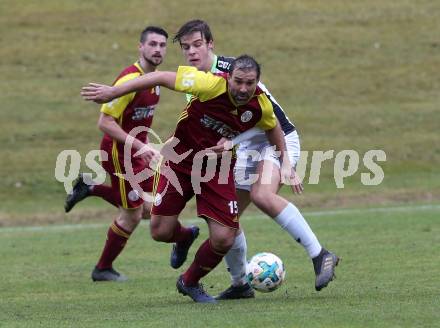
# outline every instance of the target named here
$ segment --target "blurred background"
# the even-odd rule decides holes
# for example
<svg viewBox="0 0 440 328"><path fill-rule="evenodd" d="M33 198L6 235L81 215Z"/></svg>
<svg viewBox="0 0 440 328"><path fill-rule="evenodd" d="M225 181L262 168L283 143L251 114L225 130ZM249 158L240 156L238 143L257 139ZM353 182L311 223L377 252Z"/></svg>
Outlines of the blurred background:
<svg viewBox="0 0 440 328"><path fill-rule="evenodd" d="M66 194L63 184L54 179L57 155L63 150L72 149L81 153L83 171L90 172L83 161L90 150L99 149L101 134L96 125L100 106L82 101L79 93L81 87L91 81L110 84L122 69L136 61L139 34L146 25L160 25L169 32L168 53L160 70L175 70L184 60L178 45L171 42L172 37L181 25L190 19L199 18L208 21L214 35L215 53L230 56L246 53L254 56L262 65L262 79L296 125L301 136L302 148L310 153L304 181L305 191L301 196L295 196L286 188L281 191L300 208L318 209L323 208L372 207L412 203L425 204L438 203L440 199L440 73L440 3L436 1L272 1L187 1L45 0L33 1L1 0L0 5L0 201L0 226L25 225L104 220L109 221L116 211L99 199L87 199L66 216L63 207ZM359 168L356 174L344 180L345 188L337 188L334 178L334 158L323 162L319 184L308 184L311 152L333 150L335 155L346 148L356 150L360 156ZM163 139L172 133L179 114L185 103L185 96L162 89L161 98L152 127ZM379 163L385 174L383 182L375 187L361 184L361 173L370 173L361 160L363 156L370 149L383 149L388 160ZM183 217L194 217L193 206L188 206Z"/></svg>

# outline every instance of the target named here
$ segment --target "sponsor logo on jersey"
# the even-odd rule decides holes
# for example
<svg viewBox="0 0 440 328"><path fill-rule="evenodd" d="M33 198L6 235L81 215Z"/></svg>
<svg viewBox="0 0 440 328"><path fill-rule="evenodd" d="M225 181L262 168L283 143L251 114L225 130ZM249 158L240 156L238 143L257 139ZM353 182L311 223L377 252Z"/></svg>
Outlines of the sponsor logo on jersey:
<svg viewBox="0 0 440 328"><path fill-rule="evenodd" d="M142 107L140 107L134 108L134 112L132 116L132 120L137 121L141 120L146 119L153 116L154 115L155 105L154 106Z"/></svg>
<svg viewBox="0 0 440 328"><path fill-rule="evenodd" d="M225 71L229 70L231 63L227 62L228 61L218 60L217 65L218 68L222 70L227 70Z"/></svg>
<svg viewBox="0 0 440 328"><path fill-rule="evenodd" d="M253 115L251 111L245 111L241 116L241 118L240 118L243 123L249 122L252 119Z"/></svg>
<svg viewBox="0 0 440 328"><path fill-rule="evenodd" d="M238 135L239 133L240 132L234 130L226 124L220 121L218 121L210 117L205 114L200 120L201 124L205 127L213 130L220 134L223 137L231 139Z"/></svg>
<svg viewBox="0 0 440 328"><path fill-rule="evenodd" d="M182 77L181 83L182 87L186 88L190 88L190 87L194 86L196 75L194 72L187 72L183 74Z"/></svg>

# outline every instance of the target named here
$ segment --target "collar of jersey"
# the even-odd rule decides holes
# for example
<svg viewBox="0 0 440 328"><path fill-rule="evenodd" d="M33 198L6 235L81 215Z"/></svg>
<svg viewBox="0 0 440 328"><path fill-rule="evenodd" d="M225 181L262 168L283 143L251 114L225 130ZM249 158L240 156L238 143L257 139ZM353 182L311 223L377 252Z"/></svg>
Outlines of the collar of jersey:
<svg viewBox="0 0 440 328"><path fill-rule="evenodd" d="M211 71L213 73L214 73L218 70L216 68L217 64L218 56L214 54L214 58L211 68L210 72Z"/></svg>
<svg viewBox="0 0 440 328"><path fill-rule="evenodd" d="M145 73L142 68L139 62L140 61L136 61L134 64L140 71L142 76L143 75L145 74Z"/></svg>

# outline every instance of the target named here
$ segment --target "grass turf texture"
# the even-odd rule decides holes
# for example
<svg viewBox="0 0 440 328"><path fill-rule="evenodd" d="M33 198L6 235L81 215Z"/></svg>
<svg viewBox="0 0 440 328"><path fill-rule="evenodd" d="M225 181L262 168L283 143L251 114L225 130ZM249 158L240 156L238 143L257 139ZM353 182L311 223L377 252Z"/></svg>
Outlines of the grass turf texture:
<svg viewBox="0 0 440 328"><path fill-rule="evenodd" d="M279 290L269 294L257 294L257 299L222 302L216 305L199 305L175 291L175 281L180 271L171 269L168 265L170 246L152 241L147 234L148 227L143 223L132 237L115 267L130 277L128 283L92 283L90 274L106 234L106 225L53 226L41 229L29 228L0 228L1 283L0 318L3 327L138 327L327 327L438 327L439 317L438 253L433 248L440 243L440 228L438 224L439 206L416 207L382 209L378 211L360 210L309 214L309 221L323 244L344 258L337 270L337 279L320 293L314 292L314 277L312 265L302 248L291 240L277 225L260 216L245 216L243 222L247 235L250 256L261 251L270 251L280 256L285 263L287 274L286 280ZM229 285L229 279L223 263L203 280L209 293L215 294ZM206 226L200 219L201 235L190 251L189 260L206 236Z"/></svg>

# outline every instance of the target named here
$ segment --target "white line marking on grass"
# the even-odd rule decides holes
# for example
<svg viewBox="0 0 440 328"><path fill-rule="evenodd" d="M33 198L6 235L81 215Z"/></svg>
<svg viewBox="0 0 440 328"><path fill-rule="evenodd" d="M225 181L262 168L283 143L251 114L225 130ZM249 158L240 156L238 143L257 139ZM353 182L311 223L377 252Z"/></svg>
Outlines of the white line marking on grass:
<svg viewBox="0 0 440 328"><path fill-rule="evenodd" d="M305 216L326 216L342 214L342 215L353 214L365 213L378 212L399 212L410 211L433 210L440 210L440 205L408 205L406 206L386 207L370 208L348 209L333 210L319 211L303 212Z"/></svg>
<svg viewBox="0 0 440 328"><path fill-rule="evenodd" d="M388 207L368 208L350 209L330 210L303 212L305 217L309 217L343 215L348 215L364 213L385 212L398 212L413 211L440 210L440 205L409 205L405 206ZM54 232L70 230L93 229L109 226L110 223L100 223L98 224L71 224L59 225L37 226L6 227L0 229L0 233L29 232ZM262 219L268 217L263 214L253 215L245 216L244 219L247 220ZM195 223L200 222L201 218L195 218L193 219L184 219L185 222L190 223ZM142 225L148 225L143 220Z"/></svg>

